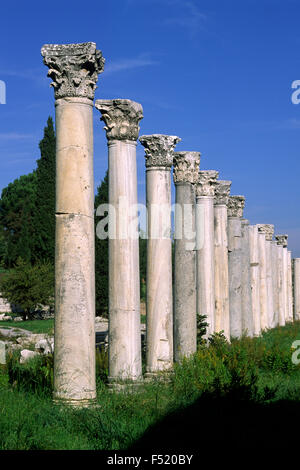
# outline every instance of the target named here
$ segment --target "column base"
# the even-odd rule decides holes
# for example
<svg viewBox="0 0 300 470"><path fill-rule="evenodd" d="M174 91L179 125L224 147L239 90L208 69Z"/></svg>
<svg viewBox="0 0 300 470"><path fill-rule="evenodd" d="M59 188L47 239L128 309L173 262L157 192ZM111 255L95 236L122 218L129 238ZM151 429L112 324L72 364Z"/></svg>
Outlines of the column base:
<svg viewBox="0 0 300 470"><path fill-rule="evenodd" d="M153 372L146 372L144 377L144 381L147 383L152 382L156 382L158 381L162 383L167 383L171 382L172 378L174 377L174 373L173 369L169 370Z"/></svg>
<svg viewBox="0 0 300 470"><path fill-rule="evenodd" d="M95 408L99 406L97 402L96 398L92 399L68 399L53 397L53 402L55 405L72 407L73 408L79 408L77 409L84 408Z"/></svg>
<svg viewBox="0 0 300 470"><path fill-rule="evenodd" d="M121 379L113 377L108 377L108 390L112 392L121 392L134 393L138 392L141 386L143 385L144 381L142 377L139 379L132 380L128 379Z"/></svg>

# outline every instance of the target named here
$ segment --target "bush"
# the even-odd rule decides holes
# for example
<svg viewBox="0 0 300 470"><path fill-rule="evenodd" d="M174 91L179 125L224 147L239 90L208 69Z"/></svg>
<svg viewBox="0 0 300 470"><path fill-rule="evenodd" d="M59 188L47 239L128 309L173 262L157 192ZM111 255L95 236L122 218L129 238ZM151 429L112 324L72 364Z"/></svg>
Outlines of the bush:
<svg viewBox="0 0 300 470"><path fill-rule="evenodd" d="M38 309L46 305L52 307L54 303L54 268L50 263L46 262L39 263L33 266L19 258L15 267L8 273L3 276L0 281L0 290L3 297L11 304L19 305L25 311L22 315L24 320L27 318L32 318L33 313Z"/></svg>
<svg viewBox="0 0 300 470"><path fill-rule="evenodd" d="M19 352L15 352L8 355L7 362L7 368L9 380L9 383L18 390L34 393L43 396L51 396L53 389L53 355L42 355L36 356L30 359L23 364L20 364L19 359Z"/></svg>

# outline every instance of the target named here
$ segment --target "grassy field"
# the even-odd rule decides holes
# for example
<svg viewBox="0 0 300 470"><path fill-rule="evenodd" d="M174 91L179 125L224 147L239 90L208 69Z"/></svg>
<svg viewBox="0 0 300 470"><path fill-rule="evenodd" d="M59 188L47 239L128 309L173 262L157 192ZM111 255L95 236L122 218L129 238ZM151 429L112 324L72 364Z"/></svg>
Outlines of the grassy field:
<svg viewBox="0 0 300 470"><path fill-rule="evenodd" d="M270 442L280 442L281 448L292 443L293 438L298 439L297 427L300 417L300 366L293 364L291 344L300 337L300 321L294 324L271 330L256 339L243 338L230 344L217 336L212 339L209 348L202 346L194 356L174 366L174 375L168 385L159 381L143 385L137 393L118 393L109 391L105 383L107 374L106 358L98 358L97 377L98 407L93 409L74 410L53 405L51 401L52 361L42 363L32 362L23 367L28 371L22 375L16 365L1 368L0 375L0 449L20 450L49 449L88 449L93 450L148 449L175 448L180 450L208 448L213 442L219 450L229 445L242 446L252 449ZM42 388L34 386L39 382L44 384Z"/></svg>
<svg viewBox="0 0 300 470"><path fill-rule="evenodd" d="M50 318L51 319L37 320L29 320L17 322L11 321L1 321L0 324L0 328L5 328L9 327L25 329L30 331L34 333L42 333L53 334L54 330L54 319Z"/></svg>

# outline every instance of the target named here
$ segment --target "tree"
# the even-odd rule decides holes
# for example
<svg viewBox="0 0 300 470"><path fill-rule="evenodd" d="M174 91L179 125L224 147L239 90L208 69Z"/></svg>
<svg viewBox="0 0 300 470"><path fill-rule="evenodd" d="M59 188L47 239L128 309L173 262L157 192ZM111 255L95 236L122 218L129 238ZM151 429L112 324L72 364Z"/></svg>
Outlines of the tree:
<svg viewBox="0 0 300 470"><path fill-rule="evenodd" d="M108 238L104 239L98 239L95 229L95 273L96 293L96 314L106 317L108 316ZM108 204L108 172L106 172L104 179L98 187L95 199L95 228L96 228L99 221L108 216L106 214L100 219L96 214L97 208L102 204Z"/></svg>
<svg viewBox="0 0 300 470"><path fill-rule="evenodd" d="M53 306L54 292L54 272L51 263L47 262L40 262L32 266L29 262L25 262L23 259L19 258L14 269L10 270L10 272L2 276L0 282L0 291L3 296L11 304L19 305L24 310L23 319L31 318L33 313L38 309L44 306Z"/></svg>
<svg viewBox="0 0 300 470"><path fill-rule="evenodd" d="M37 174L36 186L36 195L37 205L34 219L35 235L34 260L47 260L54 264L55 250L55 203L56 159L56 138L52 119L50 116L47 121L47 125L44 129L44 136L39 145L41 156L37 163L36 176Z"/></svg>
<svg viewBox="0 0 300 470"><path fill-rule="evenodd" d="M34 219L36 208L36 172L34 171L31 173L20 177L3 189L0 202L0 228L3 239L3 244L5 245L4 262L6 267L12 267L18 258L21 257L27 261L31 261L31 256L34 251Z"/></svg>

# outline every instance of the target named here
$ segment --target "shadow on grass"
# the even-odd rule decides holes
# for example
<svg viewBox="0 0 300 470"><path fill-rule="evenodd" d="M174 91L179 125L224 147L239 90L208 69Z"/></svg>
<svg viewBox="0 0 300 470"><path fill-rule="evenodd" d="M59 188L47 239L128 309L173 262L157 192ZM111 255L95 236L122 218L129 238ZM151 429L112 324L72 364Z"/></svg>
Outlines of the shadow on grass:
<svg viewBox="0 0 300 470"><path fill-rule="evenodd" d="M224 455L233 457L236 450L244 450L249 452L249 457L260 452L266 454L271 450L280 452L284 449L291 451L296 450L299 445L300 402L283 400L274 403L264 404L227 397L206 396L199 399L193 404L185 408L170 414L147 430L142 437L131 446L128 450L136 451L140 450L147 451L158 449L160 454L165 451L206 453L211 450L211 460L224 460Z"/></svg>

